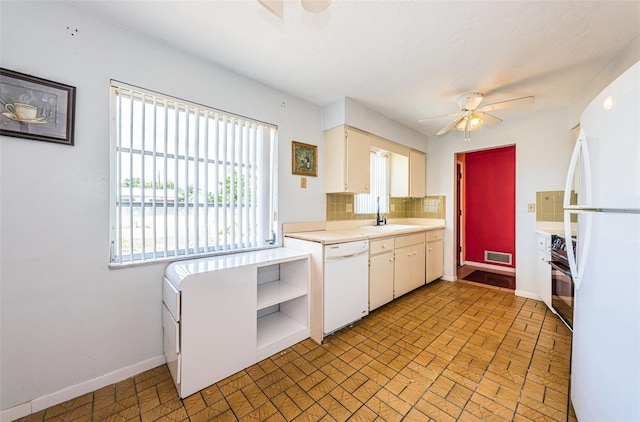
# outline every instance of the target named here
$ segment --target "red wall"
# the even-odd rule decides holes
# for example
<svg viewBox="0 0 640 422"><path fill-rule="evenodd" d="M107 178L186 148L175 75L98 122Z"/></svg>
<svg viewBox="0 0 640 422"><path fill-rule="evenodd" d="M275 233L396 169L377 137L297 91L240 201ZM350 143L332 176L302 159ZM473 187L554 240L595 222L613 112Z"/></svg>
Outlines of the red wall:
<svg viewBox="0 0 640 422"><path fill-rule="evenodd" d="M484 250L508 253L512 253L512 263L511 268L515 266L515 146L511 146L465 154L464 174L465 188L465 211L465 260L475 262L496 265L504 265L484 261Z"/></svg>

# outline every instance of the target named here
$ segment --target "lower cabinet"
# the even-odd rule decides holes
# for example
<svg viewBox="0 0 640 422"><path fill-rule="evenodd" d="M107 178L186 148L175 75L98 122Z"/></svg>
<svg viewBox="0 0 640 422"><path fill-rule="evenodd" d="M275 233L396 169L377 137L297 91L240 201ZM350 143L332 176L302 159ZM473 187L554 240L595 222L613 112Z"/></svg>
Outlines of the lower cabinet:
<svg viewBox="0 0 640 422"><path fill-rule="evenodd" d="M553 311L552 304L551 267L548 262L551 260L550 252L551 240L550 235L545 233L538 233L537 236L538 249L537 254L537 261L535 271L539 295L546 305Z"/></svg>
<svg viewBox="0 0 640 422"><path fill-rule="evenodd" d="M426 282L429 283L443 276L444 272L444 261L443 238L444 230L433 230L426 233Z"/></svg>
<svg viewBox="0 0 640 422"><path fill-rule="evenodd" d="M369 311L373 310L393 300L394 296L394 240L392 237L379 240L371 241L369 251L370 255L369 272Z"/></svg>
<svg viewBox="0 0 640 422"><path fill-rule="evenodd" d="M176 262L167 266L163 283L163 311L164 351L171 374L180 396L184 398L281 350L309 337L309 257L307 253L284 248L266 250Z"/></svg>
<svg viewBox="0 0 640 422"><path fill-rule="evenodd" d="M425 232L399 236L395 237L395 257L394 280L394 297L398 297L407 293L425 284Z"/></svg>

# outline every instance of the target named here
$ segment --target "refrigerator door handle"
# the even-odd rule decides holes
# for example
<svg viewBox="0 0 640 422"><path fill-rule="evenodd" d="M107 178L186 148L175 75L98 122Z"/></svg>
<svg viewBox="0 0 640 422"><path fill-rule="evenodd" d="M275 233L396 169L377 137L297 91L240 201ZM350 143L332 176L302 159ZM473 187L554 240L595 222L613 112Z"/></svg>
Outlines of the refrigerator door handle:
<svg viewBox="0 0 640 422"><path fill-rule="evenodd" d="M566 180L564 194L563 205L565 209L573 208L588 207L591 205L591 195L592 187L590 163L590 158L588 149L586 136L583 129L581 130L570 160ZM584 192L580 192L582 196L578 198L579 203L575 207L570 204L571 194L575 173L579 161L582 168L580 174L584 176Z"/></svg>
<svg viewBox="0 0 640 422"><path fill-rule="evenodd" d="M591 206L591 193L592 187L590 161L587 140L584 130L581 130L570 160L565 187L564 198L564 209L565 207L564 217L565 241L568 242L567 249L567 255L574 283L575 289L579 289L584 271L589 250L592 227L592 215L589 213L584 213L586 226L580 237L581 247L580 257L578 263L574 254L573 242L571 234L571 215L576 215L580 212L575 209ZM578 161L580 161L580 176L584 176L584 180L578 180L581 185L580 197L578 198L579 204L575 207L570 204L571 190Z"/></svg>

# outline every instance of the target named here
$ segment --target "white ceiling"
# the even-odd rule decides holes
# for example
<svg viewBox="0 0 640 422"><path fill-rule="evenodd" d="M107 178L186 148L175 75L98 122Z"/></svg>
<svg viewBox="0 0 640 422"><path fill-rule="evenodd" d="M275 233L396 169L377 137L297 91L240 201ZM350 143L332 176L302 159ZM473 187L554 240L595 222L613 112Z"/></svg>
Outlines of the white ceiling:
<svg viewBox="0 0 640 422"><path fill-rule="evenodd" d="M76 6L131 29L321 106L349 96L369 108L427 135L432 135L449 122L447 118L418 123L423 117L457 112L456 98L467 91L485 92L484 104L529 95L537 97L533 109L540 110L566 105L640 34L640 1L368 1L334 0L327 12L317 15L306 12L297 0L285 0L283 19L276 17L254 0L230 1L72 1ZM496 116L504 118L524 110L510 109L493 112Z"/></svg>

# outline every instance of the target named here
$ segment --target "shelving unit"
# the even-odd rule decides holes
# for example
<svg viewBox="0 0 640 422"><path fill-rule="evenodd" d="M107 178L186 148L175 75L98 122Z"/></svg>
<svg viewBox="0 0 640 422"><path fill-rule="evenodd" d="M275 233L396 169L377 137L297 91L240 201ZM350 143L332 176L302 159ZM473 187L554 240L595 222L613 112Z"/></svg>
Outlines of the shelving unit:
<svg viewBox="0 0 640 422"><path fill-rule="evenodd" d="M308 294L309 290L309 260L292 260L258 268L257 291L257 349L259 357L264 358L282 349L293 340L303 335L298 341L309 336L308 320L309 316Z"/></svg>
<svg viewBox="0 0 640 422"><path fill-rule="evenodd" d="M165 273L163 293L163 319L165 355L180 397L185 397L309 337L309 295L310 261L308 253L285 248L276 248L253 252L177 262L169 265Z"/></svg>

